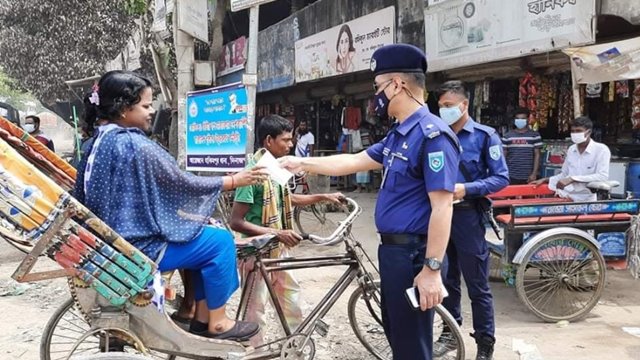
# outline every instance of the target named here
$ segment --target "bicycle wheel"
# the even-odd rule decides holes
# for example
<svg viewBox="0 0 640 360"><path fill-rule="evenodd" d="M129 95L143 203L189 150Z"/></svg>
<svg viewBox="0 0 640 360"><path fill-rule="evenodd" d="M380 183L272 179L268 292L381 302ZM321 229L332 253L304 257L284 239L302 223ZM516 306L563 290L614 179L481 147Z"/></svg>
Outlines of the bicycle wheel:
<svg viewBox="0 0 640 360"><path fill-rule="evenodd" d="M84 316L76 306L73 299L68 299L58 308L50 319L45 328L41 339L40 352L40 356L41 360L59 360L66 359L77 341L91 329L90 324L85 320ZM107 350L106 342L98 336L86 338L74 352L70 359L79 359L91 355L99 355ZM113 351L113 355L124 354L127 356L140 353L134 346L113 337L113 341L109 341L109 349L119 351ZM174 355L169 355L153 351L151 350L148 358L158 360L162 359L171 360L175 359Z"/></svg>
<svg viewBox="0 0 640 360"><path fill-rule="evenodd" d="M599 300L605 283L605 262L597 247L588 240L580 236L571 234L559 234L550 236L538 243L528 250L517 270L516 279L516 289L519 297L530 310L537 316L547 322L556 322L562 320L574 321L586 316Z"/></svg>
<svg viewBox="0 0 640 360"><path fill-rule="evenodd" d="M329 211L334 209L329 204L320 203L311 205L295 207L293 216L296 227L299 233L307 234L311 234L322 237L329 237L338 226L338 223L344 218L345 210L340 207L338 207L336 211Z"/></svg>
<svg viewBox="0 0 640 360"><path fill-rule="evenodd" d="M356 289L352 294L349 300L348 307L348 315L351 326L356 336L366 349L379 360L383 360L392 359L392 353L384 332L382 324L380 297L380 286L379 281L376 281L374 286L369 286L366 290L361 286ZM456 347L450 351L437 359L463 360L465 355L464 341L459 327L455 320L440 304L435 309L433 328L433 341L435 342L440 336L445 327L451 330L450 331Z"/></svg>

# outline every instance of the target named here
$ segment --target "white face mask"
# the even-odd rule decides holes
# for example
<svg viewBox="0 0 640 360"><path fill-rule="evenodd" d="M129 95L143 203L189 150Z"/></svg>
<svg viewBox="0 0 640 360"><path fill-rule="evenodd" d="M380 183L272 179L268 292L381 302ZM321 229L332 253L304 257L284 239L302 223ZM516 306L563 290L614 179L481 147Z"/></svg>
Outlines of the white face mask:
<svg viewBox="0 0 640 360"><path fill-rule="evenodd" d="M467 111L463 112L460 109L460 103L451 107L440 107L439 111L440 117L445 123L450 126L458 121L463 115Z"/></svg>
<svg viewBox="0 0 640 360"><path fill-rule="evenodd" d="M29 133L33 133L35 130L35 125L33 124L25 124L24 126L24 130Z"/></svg>
<svg viewBox="0 0 640 360"><path fill-rule="evenodd" d="M579 144L583 143L587 140L587 136L586 133L588 132L581 132L577 133L571 133L571 139L574 144Z"/></svg>

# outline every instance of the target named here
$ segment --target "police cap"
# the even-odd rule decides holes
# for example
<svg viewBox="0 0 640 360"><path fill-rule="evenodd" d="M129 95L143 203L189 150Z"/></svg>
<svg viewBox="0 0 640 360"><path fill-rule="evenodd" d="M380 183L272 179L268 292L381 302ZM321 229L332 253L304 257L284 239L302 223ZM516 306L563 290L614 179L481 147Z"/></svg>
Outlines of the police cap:
<svg viewBox="0 0 640 360"><path fill-rule="evenodd" d="M373 54L370 63L371 71L376 75L395 72L400 73L426 73L427 69L427 63L426 56L422 50L415 46L408 44L393 44L378 48Z"/></svg>

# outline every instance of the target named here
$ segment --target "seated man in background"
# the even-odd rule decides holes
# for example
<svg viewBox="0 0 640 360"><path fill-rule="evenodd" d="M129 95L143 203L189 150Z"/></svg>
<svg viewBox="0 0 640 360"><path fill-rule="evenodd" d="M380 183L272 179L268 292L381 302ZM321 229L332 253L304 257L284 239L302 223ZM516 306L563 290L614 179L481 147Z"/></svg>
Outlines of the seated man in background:
<svg viewBox="0 0 640 360"><path fill-rule="evenodd" d="M541 179L531 183L538 185L548 182L550 189L555 190L557 195L561 197L570 198L574 201L580 202L597 200L596 194L591 192L586 185L591 182L598 181L607 181L609 178L609 169L611 154L609 148L605 145L597 142L591 138L593 123L587 116L581 116L572 121L571 126L571 139L574 145L570 146L568 150L560 173L549 178Z"/></svg>

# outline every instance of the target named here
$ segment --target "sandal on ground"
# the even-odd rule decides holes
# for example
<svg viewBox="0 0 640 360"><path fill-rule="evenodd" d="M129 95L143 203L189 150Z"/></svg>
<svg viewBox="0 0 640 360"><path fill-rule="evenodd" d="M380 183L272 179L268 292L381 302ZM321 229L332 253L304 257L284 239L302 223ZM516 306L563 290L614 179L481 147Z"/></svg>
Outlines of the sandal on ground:
<svg viewBox="0 0 640 360"><path fill-rule="evenodd" d="M217 334L214 334L207 331L207 332L201 335L209 338L221 340L227 340L236 341L240 342L248 340L259 332L260 328L257 323L242 321L236 321L235 325L229 330L225 332Z"/></svg>

